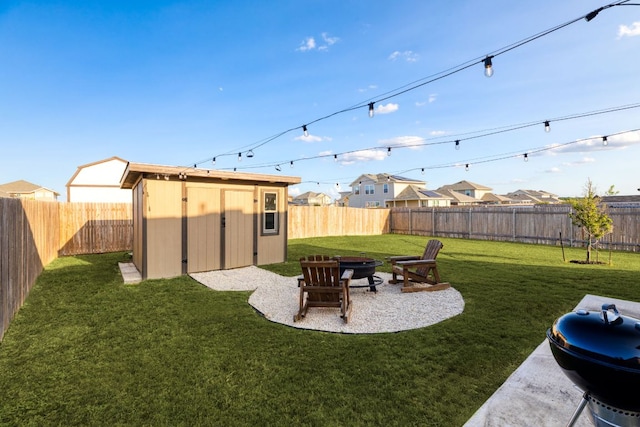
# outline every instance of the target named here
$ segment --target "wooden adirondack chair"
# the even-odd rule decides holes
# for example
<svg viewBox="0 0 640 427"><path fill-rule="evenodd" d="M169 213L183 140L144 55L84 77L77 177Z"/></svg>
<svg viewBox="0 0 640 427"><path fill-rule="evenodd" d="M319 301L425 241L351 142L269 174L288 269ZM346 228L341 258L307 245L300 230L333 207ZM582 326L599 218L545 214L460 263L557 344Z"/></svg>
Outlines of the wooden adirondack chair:
<svg viewBox="0 0 640 427"><path fill-rule="evenodd" d="M439 240L429 240L421 257L417 256L396 256L387 258L392 264L392 279L388 281L391 284L399 283L398 276L402 276L402 280L403 286L401 292L434 291L450 288L450 284L446 282L441 282L437 267L436 258L443 245ZM414 286L414 282L427 284L427 286Z"/></svg>
<svg viewBox="0 0 640 427"><path fill-rule="evenodd" d="M353 275L353 270L345 270L342 276L340 274L340 267L338 259L332 259L327 256L315 255L305 258L301 258L300 262L303 275L303 280L299 280L300 292L300 307L298 313L294 315L294 322L302 319L306 314L310 307L333 307L340 308L340 314L346 324L351 312L351 304L349 292L349 286L351 278Z"/></svg>

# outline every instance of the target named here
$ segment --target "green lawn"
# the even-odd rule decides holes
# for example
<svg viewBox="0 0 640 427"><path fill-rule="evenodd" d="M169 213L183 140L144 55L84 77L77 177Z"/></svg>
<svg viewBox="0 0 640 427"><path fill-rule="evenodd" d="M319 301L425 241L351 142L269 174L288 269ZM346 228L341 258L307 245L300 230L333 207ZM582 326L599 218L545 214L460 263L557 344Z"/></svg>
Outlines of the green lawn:
<svg viewBox="0 0 640 427"><path fill-rule="evenodd" d="M640 253L612 253L612 265L579 265L563 261L560 247L449 239L441 239L445 245L438 258L440 275L462 293L466 303L464 314L427 328L391 334L349 335L299 330L265 320L248 305L249 292L215 292L185 277L168 280L149 280L136 285L123 285L116 262L128 259L124 253L60 258L47 266L0 344L0 425L127 425L172 426L319 425L461 426L545 337L545 332L555 318L570 310L588 293L638 301L640 293ZM379 236L300 239L289 242L289 262L265 267L285 275L298 275L298 257L318 253L347 255L363 253L376 258L404 254L420 254L428 238L415 236L385 235ZM584 259L585 249L566 249L567 259ZM608 253L600 253L600 260L608 260Z"/></svg>

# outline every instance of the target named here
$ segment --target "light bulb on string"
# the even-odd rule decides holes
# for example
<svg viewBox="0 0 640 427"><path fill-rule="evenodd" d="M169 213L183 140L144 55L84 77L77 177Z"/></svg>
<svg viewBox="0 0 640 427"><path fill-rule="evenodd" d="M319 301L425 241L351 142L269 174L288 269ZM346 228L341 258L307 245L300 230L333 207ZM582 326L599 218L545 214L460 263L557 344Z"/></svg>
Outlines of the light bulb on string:
<svg viewBox="0 0 640 427"><path fill-rule="evenodd" d="M334 161L337 162L338 161L338 157L337 154L334 154Z"/></svg>
<svg viewBox="0 0 640 427"><path fill-rule="evenodd" d="M254 154L252 150L249 150L246 155L247 158L253 158L254 156Z"/></svg>
<svg viewBox="0 0 640 427"><path fill-rule="evenodd" d="M374 115L374 102L370 102L368 105L369 109L368 110L368 114L371 119Z"/></svg>
<svg viewBox="0 0 640 427"><path fill-rule="evenodd" d="M471 165L467 164L465 166L465 171L469 171L470 166Z"/></svg>
<svg viewBox="0 0 640 427"><path fill-rule="evenodd" d="M602 138L602 142L603 146L607 146L608 145L608 141L607 136L603 136Z"/></svg>
<svg viewBox="0 0 640 427"><path fill-rule="evenodd" d="M307 137L309 136L308 129L307 131L307 126L305 125L302 126L303 134L306 138Z"/></svg>
<svg viewBox="0 0 640 427"><path fill-rule="evenodd" d="M460 149L460 142L461 141L457 140L455 142L455 149L458 150Z"/></svg>
<svg viewBox="0 0 640 427"><path fill-rule="evenodd" d="M233 169L234 174L236 172L237 170L237 169L235 166Z"/></svg>
<svg viewBox="0 0 640 427"><path fill-rule="evenodd" d="M528 153L524 153L523 158L524 156L524 161L527 162L528 162Z"/></svg>
<svg viewBox="0 0 640 427"><path fill-rule="evenodd" d="M292 161L290 161L290 167L293 168L294 166L294 162Z"/></svg>
<svg viewBox="0 0 640 427"><path fill-rule="evenodd" d="M544 125L545 132L549 133L550 131L550 122L545 120Z"/></svg>
<svg viewBox="0 0 640 427"><path fill-rule="evenodd" d="M391 147L388 147L387 152L387 156L391 156Z"/></svg>
<svg viewBox="0 0 640 427"><path fill-rule="evenodd" d="M281 170L281 169L280 165L276 165L275 167L276 171L280 172Z"/></svg>
<svg viewBox="0 0 640 427"><path fill-rule="evenodd" d="M212 162L213 165L216 165L216 157L213 157Z"/></svg>
<svg viewBox="0 0 640 427"><path fill-rule="evenodd" d="M239 152L238 155L238 162L241 162L242 160L242 153Z"/></svg>
<svg viewBox="0 0 640 427"><path fill-rule="evenodd" d="M492 76L494 72L492 64L492 57L494 56L488 56L483 60L485 69L484 73L486 77L490 77Z"/></svg>
<svg viewBox="0 0 640 427"><path fill-rule="evenodd" d="M421 170L421 174L424 175L425 174L425 170L423 167Z"/></svg>

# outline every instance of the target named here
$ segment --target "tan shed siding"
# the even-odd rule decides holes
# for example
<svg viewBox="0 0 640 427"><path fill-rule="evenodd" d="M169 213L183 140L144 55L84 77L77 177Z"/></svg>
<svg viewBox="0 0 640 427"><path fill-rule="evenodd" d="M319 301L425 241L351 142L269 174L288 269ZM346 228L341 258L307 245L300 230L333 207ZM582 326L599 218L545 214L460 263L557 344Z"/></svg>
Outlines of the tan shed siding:
<svg viewBox="0 0 640 427"><path fill-rule="evenodd" d="M198 187L187 187L187 206L188 248L187 257L188 263L188 273L215 270L221 269L221 230L220 189L200 184Z"/></svg>
<svg viewBox="0 0 640 427"><path fill-rule="evenodd" d="M146 219L146 252L147 264L146 279L181 276L182 269L182 181L169 181L144 179L144 215Z"/></svg>
<svg viewBox="0 0 640 427"><path fill-rule="evenodd" d="M224 246L224 268L227 269L253 265L253 241L255 230L254 231L253 208L253 189L250 188L248 192L237 189L224 191L224 212L225 220L224 237L225 241Z"/></svg>

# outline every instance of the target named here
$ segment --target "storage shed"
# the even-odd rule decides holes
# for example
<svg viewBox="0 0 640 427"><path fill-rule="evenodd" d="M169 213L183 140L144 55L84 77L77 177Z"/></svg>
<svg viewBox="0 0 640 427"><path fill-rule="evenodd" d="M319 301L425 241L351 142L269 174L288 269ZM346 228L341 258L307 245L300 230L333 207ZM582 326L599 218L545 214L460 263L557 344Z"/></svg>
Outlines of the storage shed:
<svg viewBox="0 0 640 427"><path fill-rule="evenodd" d="M260 265L287 261L287 214L288 186L301 182L299 177L242 173L156 165L128 162L120 183L122 188L133 190L133 262L144 279L173 277L188 273L235 268L253 265Z"/></svg>

